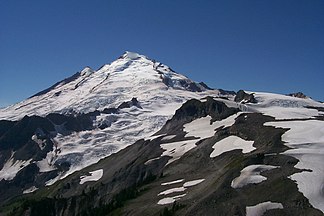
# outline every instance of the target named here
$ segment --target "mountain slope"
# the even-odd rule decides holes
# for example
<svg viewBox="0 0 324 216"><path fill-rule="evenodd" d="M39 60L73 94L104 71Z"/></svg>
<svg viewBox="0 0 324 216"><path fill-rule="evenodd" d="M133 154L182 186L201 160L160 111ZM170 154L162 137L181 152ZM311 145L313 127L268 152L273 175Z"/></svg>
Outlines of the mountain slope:
<svg viewBox="0 0 324 216"><path fill-rule="evenodd" d="M75 173L47 188L42 189L15 202L13 206L21 206L13 211L13 215L19 215L23 213L30 215L108 215L234 215L271 215L323 215L324 209L322 205L324 198L321 192L323 185L321 179L324 178L321 165L323 157L323 106L315 101L265 93L253 93L256 103L236 102L217 97L208 97L202 100L193 99L186 102L155 136L137 141L136 143L85 169ZM301 135L300 127L304 129Z"/></svg>
<svg viewBox="0 0 324 216"><path fill-rule="evenodd" d="M217 95L222 94L217 90L211 90L200 84L194 82L182 75L176 73L164 64L135 53L127 52L110 64L102 66L99 70L95 71L87 67L80 72L19 103L0 110L0 167L0 188L4 189L12 185L11 192L0 194L0 201L7 198L27 191L52 184L74 172L92 164L105 157L133 143L137 140L151 135L160 129L182 103L191 98L202 98L208 95ZM23 170L30 170L28 174Z"/></svg>

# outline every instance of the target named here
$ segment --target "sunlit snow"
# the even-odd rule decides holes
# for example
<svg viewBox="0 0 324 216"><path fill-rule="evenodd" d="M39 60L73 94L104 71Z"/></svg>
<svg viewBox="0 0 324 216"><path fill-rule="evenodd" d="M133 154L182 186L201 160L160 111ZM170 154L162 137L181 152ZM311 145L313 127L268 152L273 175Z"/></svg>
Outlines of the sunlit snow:
<svg viewBox="0 0 324 216"><path fill-rule="evenodd" d="M37 190L38 188L34 186L31 187L23 191L23 194L26 194L31 193Z"/></svg>
<svg viewBox="0 0 324 216"><path fill-rule="evenodd" d="M99 169L99 170L88 172L90 173L89 177L88 175L84 176L81 176L80 179L80 184L84 184L85 182L94 181L98 181L103 175L103 169Z"/></svg>
<svg viewBox="0 0 324 216"><path fill-rule="evenodd" d="M240 188L245 186L246 185L254 183L259 183L266 180L267 178L261 175L260 173L264 171L273 169L277 168L276 166L264 165L250 165L241 170L240 176L239 176L232 181L231 186L234 188Z"/></svg>
<svg viewBox="0 0 324 216"><path fill-rule="evenodd" d="M186 137L188 137L192 136L202 138L206 138L210 137L214 135L216 129L220 127L227 127L232 126L235 122L235 120L241 113L242 112L232 115L225 119L218 121L213 122L213 124L211 124L211 116L209 116L197 119L191 122L184 125L184 131L187 132Z"/></svg>
<svg viewBox="0 0 324 216"><path fill-rule="evenodd" d="M8 160L6 162L0 171L0 182L2 179L7 180L11 180L15 177L18 172L28 165L29 165L32 160L33 159L26 160L28 161L19 160L15 160L13 156L14 156L14 153L12 153L11 158Z"/></svg>
<svg viewBox="0 0 324 216"><path fill-rule="evenodd" d="M233 125L237 116L242 113L238 113L233 115L232 115L225 119L218 121L212 122L214 123L210 125L211 117L209 116L197 119L191 122L184 125L184 131L188 133L184 137L194 137L199 139L188 140L161 144L161 148L165 150L161 156L171 156L167 164L169 164L178 159L187 152L192 149L196 147L196 143L202 139L210 137L214 135L216 129L220 127L227 127Z"/></svg>
<svg viewBox="0 0 324 216"><path fill-rule="evenodd" d="M191 187L196 185L199 184L205 180L206 179L196 179L198 180L194 180L186 182L183 184L183 187Z"/></svg>
<svg viewBox="0 0 324 216"><path fill-rule="evenodd" d="M299 169L306 169L312 171L305 171L294 174L290 176L291 179L296 181L299 190L308 198L311 205L315 208L319 209L324 213L324 165L324 121L314 120L308 120L304 121L294 121L272 122L265 123L265 125L283 128L289 128L289 130L283 134L282 139L288 147L293 148L284 152L284 154L292 156L299 160L295 167Z"/></svg>
<svg viewBox="0 0 324 216"><path fill-rule="evenodd" d="M256 149L253 145L254 141L248 141L236 136L229 136L217 142L213 145L213 151L210 155L211 158L218 156L225 152L231 151L237 149L241 149L243 153L248 153Z"/></svg>
<svg viewBox="0 0 324 216"><path fill-rule="evenodd" d="M168 161L167 165L177 160L183 155L190 150L196 147L195 143L199 141L200 140L195 139L193 140L189 140L176 142L161 144L161 148L165 150L162 154L161 156L168 156L173 157Z"/></svg>
<svg viewBox="0 0 324 216"><path fill-rule="evenodd" d="M267 210L276 209L283 209L283 205L280 203L275 203L270 201L266 201L268 202L265 202L258 204L254 206L247 206L246 209L246 216L262 216Z"/></svg>
<svg viewBox="0 0 324 216"><path fill-rule="evenodd" d="M170 140L176 137L176 135L167 135L169 136L165 136L160 140L165 141Z"/></svg>
<svg viewBox="0 0 324 216"><path fill-rule="evenodd" d="M184 187L176 187L178 188L173 188L163 191L158 194L158 196L161 195L167 195L172 193L181 192L185 191L187 189Z"/></svg>
<svg viewBox="0 0 324 216"><path fill-rule="evenodd" d="M184 179L177 179L179 180L175 180L170 182L161 183L162 187L163 186L174 184L180 183L184 181Z"/></svg>
<svg viewBox="0 0 324 216"><path fill-rule="evenodd" d="M323 105L309 98L305 99L288 96L270 93L255 92L254 96L258 102L257 104L248 104L248 108L249 107L262 113L268 115L275 117L277 119L299 119L312 118L319 115L319 111L315 109L310 109L305 107L311 106L315 107L318 106L323 107Z"/></svg>
<svg viewBox="0 0 324 216"><path fill-rule="evenodd" d="M187 194L183 194L179 195L171 197L167 197L160 200L159 200L157 204L162 205L170 204L176 202L174 201L178 200L186 195Z"/></svg>
<svg viewBox="0 0 324 216"><path fill-rule="evenodd" d="M169 194L182 192L186 190L188 189L186 188L192 187L201 183L206 179L196 179L198 180L193 180L185 182L181 187L178 187L165 190L159 193L158 196L168 195ZM177 200L186 195L187 194L177 195L179 196L168 197L164 198L159 201L158 204L163 205L172 203ZM163 183L161 185L167 186L172 184L179 183L183 181L183 179L179 179L171 182Z"/></svg>
<svg viewBox="0 0 324 216"><path fill-rule="evenodd" d="M71 164L69 171L61 174L59 179L98 161L102 158L120 150L140 139L148 137L158 131L184 102L193 98L199 99L210 95L215 96L219 95L219 90L209 90L201 92L193 92L180 85L181 81L191 82L188 78L174 72L167 66L159 62L153 61L142 55L130 52L126 52L123 56L110 64L105 65L96 71L87 67L81 71L76 79L68 83L62 82L50 91L42 95L32 97L26 100L1 110L0 119L19 120L26 115L30 116L34 115L45 116L50 113L60 113L64 114L79 113L86 113L107 108L117 108L120 104L133 98L137 98L142 108L132 107L119 110L118 114L101 114L95 118L92 124L96 127L103 124L109 126L103 129L75 132L67 136L61 135L62 126L55 125L57 135L53 140L57 145L57 149L50 154L42 161L37 163L42 172L54 169L50 167L55 163L67 162ZM168 78L173 87L166 86L163 82L163 77Z"/></svg>
<svg viewBox="0 0 324 216"><path fill-rule="evenodd" d="M205 180L206 179L196 179L198 180L194 180L186 182L181 186L183 187L178 187L169 189L161 192L158 195L158 196L163 195L167 195L173 193L185 191L188 188L196 185L199 184ZM179 181L174 181L168 184L160 184L163 185L168 185L182 182L183 179L179 180L181 181L177 180Z"/></svg>

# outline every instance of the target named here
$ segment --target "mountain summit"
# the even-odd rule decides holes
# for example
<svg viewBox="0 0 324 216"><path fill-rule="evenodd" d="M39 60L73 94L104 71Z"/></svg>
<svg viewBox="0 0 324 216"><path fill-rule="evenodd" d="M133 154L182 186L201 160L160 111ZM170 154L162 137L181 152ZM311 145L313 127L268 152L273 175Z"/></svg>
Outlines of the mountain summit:
<svg viewBox="0 0 324 216"><path fill-rule="evenodd" d="M110 64L105 65L96 71L88 67L70 77L59 82L47 89L38 93L32 97L24 101L1 110L0 115L0 119L7 119L16 120L20 119L26 115L30 116L35 115L43 116L50 113L65 113L80 112L85 113L110 107L116 107L121 103L135 97L140 101L144 103L152 103L158 96L162 106L167 101L174 100L173 95L181 97L176 99L183 102L187 99L192 97L189 92L200 92L208 90L202 85L194 82L182 75L176 73L167 66L155 60L151 60L145 56L131 52L125 52L122 56Z"/></svg>
<svg viewBox="0 0 324 216"><path fill-rule="evenodd" d="M143 58L148 59L147 57L134 52L126 51L122 56L123 58L127 58L133 60L135 60L142 57Z"/></svg>

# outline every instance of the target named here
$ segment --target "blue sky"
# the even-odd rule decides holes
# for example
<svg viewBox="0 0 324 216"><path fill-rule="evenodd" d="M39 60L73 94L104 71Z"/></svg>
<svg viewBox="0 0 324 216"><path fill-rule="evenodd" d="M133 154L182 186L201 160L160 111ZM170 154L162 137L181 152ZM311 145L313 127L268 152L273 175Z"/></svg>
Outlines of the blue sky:
<svg viewBox="0 0 324 216"><path fill-rule="evenodd" d="M233 90L241 89L282 93L301 91L315 99L324 101L324 0L226 0L222 1L212 0L199 1L193 0L87 0L58 0L54 1L34 0L29 1L17 0L0 0L0 106L11 104L22 100L66 77L70 76L84 67L89 66L95 69L114 60L126 50L137 52L143 54L167 64L176 71L183 74L196 81L203 81L212 87Z"/></svg>

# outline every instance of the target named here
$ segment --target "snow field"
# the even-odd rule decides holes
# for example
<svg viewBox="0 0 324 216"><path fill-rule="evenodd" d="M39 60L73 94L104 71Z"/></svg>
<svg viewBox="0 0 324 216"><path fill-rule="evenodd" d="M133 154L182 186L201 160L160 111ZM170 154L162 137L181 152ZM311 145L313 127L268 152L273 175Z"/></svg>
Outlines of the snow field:
<svg viewBox="0 0 324 216"><path fill-rule="evenodd" d="M85 182L94 181L98 181L103 175L103 169L100 169L95 171L89 172L90 174L90 176L80 176L80 184L84 184Z"/></svg>
<svg viewBox="0 0 324 216"><path fill-rule="evenodd" d="M259 183L266 180L267 178L261 175L260 173L264 171L273 169L278 168L277 166L263 165L250 165L241 170L241 174L231 182L231 187L234 188L240 188L246 186L246 185L254 183L254 184Z"/></svg>
<svg viewBox="0 0 324 216"><path fill-rule="evenodd" d="M211 158L221 155L223 153L234 150L238 149L242 149L243 154L244 153L248 153L256 149L253 145L254 141L247 141L239 137L235 136L229 136L217 142L213 145L213 151L210 155Z"/></svg>
<svg viewBox="0 0 324 216"><path fill-rule="evenodd" d="M177 200L178 200L186 195L187 194L183 194L179 195L171 197L167 197L160 200L159 200L157 204L160 205L164 205L173 203Z"/></svg>
<svg viewBox="0 0 324 216"><path fill-rule="evenodd" d="M310 171L305 171L291 175L290 178L296 182L299 190L309 201L312 206L324 212L324 136L324 121L314 120L307 120L303 121L294 121L272 122L265 123L266 126L271 126L283 128L288 128L289 130L283 134L282 139L288 147L293 148L282 153L294 157L300 161L294 167L301 169L312 170Z"/></svg>
<svg viewBox="0 0 324 216"><path fill-rule="evenodd" d="M184 137L195 137L198 139L182 141L160 144L161 148L165 150L161 156L171 156L172 158L168 161L167 165L179 159L183 155L190 150L196 147L195 143L203 139L210 137L214 135L216 129L220 127L227 127L233 125L237 116L242 113L237 113L225 119L218 121L212 123L214 124L210 124L211 118L210 116L200 118L193 121L184 125L184 131L188 133Z"/></svg>
<svg viewBox="0 0 324 216"><path fill-rule="evenodd" d="M272 116L279 120L288 119L301 119L314 118L315 116L319 116L320 112L315 109L304 108L307 107L322 107L324 105L309 98L305 99L282 95L270 93L257 92L253 94L258 102L257 104L247 104L248 107L253 109L266 115Z"/></svg>
<svg viewBox="0 0 324 216"><path fill-rule="evenodd" d="M275 203L270 201L266 201L268 202L265 202L258 204L254 206L247 206L246 209L246 216L262 216L267 210L276 209L283 209L283 205L280 203Z"/></svg>
<svg viewBox="0 0 324 216"><path fill-rule="evenodd" d="M6 162L0 171L0 182L2 179L7 180L12 180L20 170L27 166L31 163L32 159L30 159L26 161L20 160L16 160L13 158L14 154L14 152L12 152L11 158Z"/></svg>
<svg viewBox="0 0 324 216"><path fill-rule="evenodd" d="M214 135L217 128L223 127L227 127L231 126L235 123L235 119L242 113L240 112L238 113L230 116L225 119L218 121L213 122L213 124L211 124L211 120L212 120L211 116L207 116L202 118L197 119L191 122L184 125L184 131L188 133L184 136L186 137L195 136L193 137L198 137L202 139L210 137Z"/></svg>
<svg viewBox="0 0 324 216"><path fill-rule="evenodd" d="M177 160L183 155L190 150L196 147L195 143L199 141L200 140L194 139L196 140L191 140L175 142L171 143L161 144L161 148L165 150L162 154L161 157L165 156L169 156L173 157L168 161L167 165Z"/></svg>

